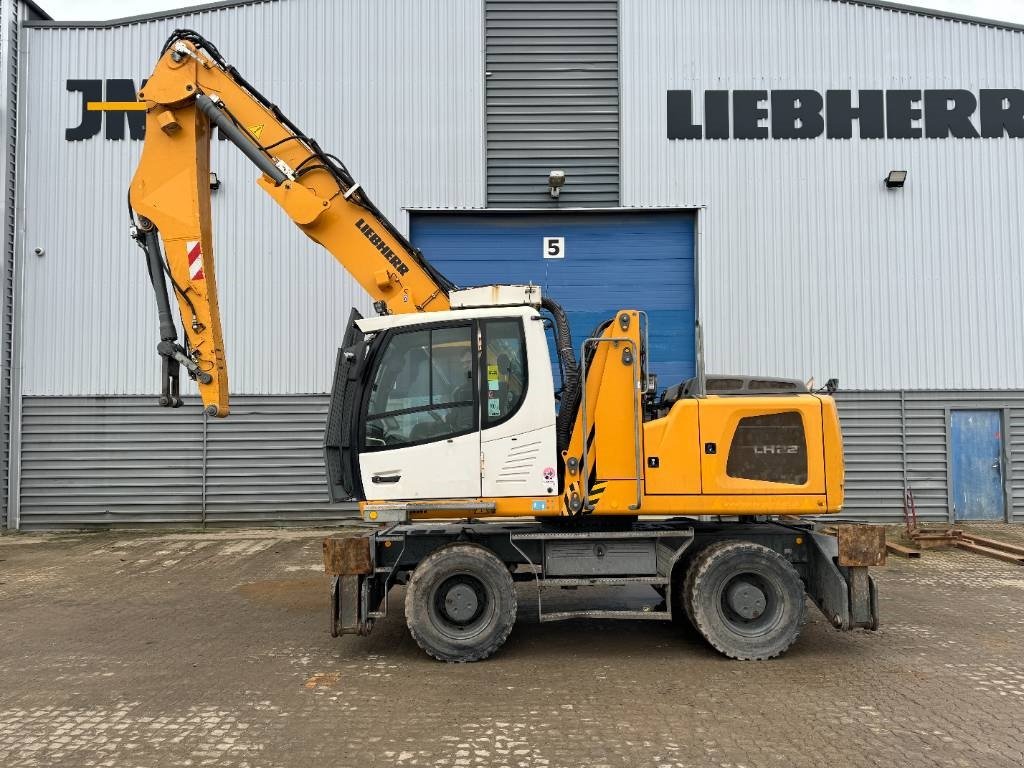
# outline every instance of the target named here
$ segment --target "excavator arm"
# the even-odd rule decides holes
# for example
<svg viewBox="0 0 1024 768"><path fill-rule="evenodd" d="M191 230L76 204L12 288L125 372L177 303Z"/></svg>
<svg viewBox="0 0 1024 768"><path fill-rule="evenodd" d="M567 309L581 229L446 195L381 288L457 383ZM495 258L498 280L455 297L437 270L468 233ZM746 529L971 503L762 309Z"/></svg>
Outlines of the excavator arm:
<svg viewBox="0 0 1024 768"><path fill-rule="evenodd" d="M148 272L156 295L161 340L157 346L163 368L161 405L175 407L181 404L178 383L180 366L196 381L208 415L227 416L229 408L227 365L218 306L211 219L209 149L213 125L261 171L257 183L308 237L326 248L370 295L379 314L449 310L448 292L455 287L429 264L374 205L340 160L325 152L242 77L205 38L189 30L177 30L167 41L154 71L138 95L146 105L146 133L142 154L128 194L133 237L145 252ZM185 339L178 339L168 296L169 287L177 301Z"/></svg>

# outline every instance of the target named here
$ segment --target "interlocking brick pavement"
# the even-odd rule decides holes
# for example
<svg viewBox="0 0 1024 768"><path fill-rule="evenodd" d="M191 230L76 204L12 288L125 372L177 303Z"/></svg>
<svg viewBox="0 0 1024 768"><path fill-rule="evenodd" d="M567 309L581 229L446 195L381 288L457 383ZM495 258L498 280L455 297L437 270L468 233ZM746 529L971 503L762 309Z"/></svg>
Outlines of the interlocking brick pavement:
<svg viewBox="0 0 1024 768"><path fill-rule="evenodd" d="M1005 767L1024 765L1024 569L963 552L927 552L920 562L893 558L878 572L883 628L878 632L835 632L814 609L799 641L781 660L741 663L722 659L690 632L657 622L580 621L539 625L530 586L520 586L520 620L508 643L491 661L447 666L423 656L404 628L401 588L391 593L390 614L368 638L330 638L318 531L231 531L214 533L30 535L0 536L0 766L221 766L228 768L275 766L550 766L710 766L730 768L766 766ZM1022 542L1024 528L985 526L982 534ZM638 604L656 602L645 589L629 598Z"/></svg>

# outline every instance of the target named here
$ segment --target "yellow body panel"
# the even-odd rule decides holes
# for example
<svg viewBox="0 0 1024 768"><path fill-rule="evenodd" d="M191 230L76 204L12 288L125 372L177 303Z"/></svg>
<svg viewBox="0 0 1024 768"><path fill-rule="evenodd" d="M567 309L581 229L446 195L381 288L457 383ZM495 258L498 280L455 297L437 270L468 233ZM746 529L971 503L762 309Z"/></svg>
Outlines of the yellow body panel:
<svg viewBox="0 0 1024 768"><path fill-rule="evenodd" d="M688 399L676 403L666 417L644 423L644 445L645 491L648 495L680 494L685 495L699 494L701 490L700 426L697 399ZM658 467L651 467L652 459L656 461Z"/></svg>
<svg viewBox="0 0 1024 768"><path fill-rule="evenodd" d="M825 494L825 475L821 423L821 406L819 398L809 395L778 396L708 397L699 402L700 440L703 446L715 445L714 454L704 450L701 457L702 490L706 494ZM799 485L744 479L730 476L726 468L737 426L742 418L769 415L793 411L799 412L803 424L807 449L807 481Z"/></svg>
<svg viewBox="0 0 1024 768"><path fill-rule="evenodd" d="M827 511L832 512L840 511L844 502L845 472L841 430L837 409L834 399L829 396L821 396L822 408L823 450L825 459L826 475Z"/></svg>

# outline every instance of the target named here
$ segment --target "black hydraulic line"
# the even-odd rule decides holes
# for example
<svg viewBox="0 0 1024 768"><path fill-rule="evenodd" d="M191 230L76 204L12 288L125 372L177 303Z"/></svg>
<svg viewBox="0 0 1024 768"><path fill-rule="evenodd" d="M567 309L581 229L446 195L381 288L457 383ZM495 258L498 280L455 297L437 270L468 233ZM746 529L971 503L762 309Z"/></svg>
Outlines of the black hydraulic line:
<svg viewBox="0 0 1024 768"><path fill-rule="evenodd" d="M156 299L160 336L157 350L161 357L161 393L159 404L165 407L180 407L182 403L179 384L179 364L170 353L177 348L176 341L177 337L166 286L164 268L157 231L154 227L143 233L141 243L147 259L147 268Z"/></svg>
<svg viewBox="0 0 1024 768"><path fill-rule="evenodd" d="M156 298L161 341L177 341L177 335L167 290L157 229L153 228L144 233L144 242L143 246L146 254L148 271Z"/></svg>
<svg viewBox="0 0 1024 768"><path fill-rule="evenodd" d="M177 394L178 364L182 365L203 384L212 383L212 376L207 372L201 371L196 363L177 342L178 337L174 323L165 277L164 262L161 253L157 229L153 227L143 233L142 245L147 257L147 268L156 298L158 318L161 339L157 346L157 352L164 359L162 375L164 379L162 405L180 406L181 401Z"/></svg>
<svg viewBox="0 0 1024 768"><path fill-rule="evenodd" d="M252 141L210 97L200 93L196 98L196 103L201 112L247 157L265 174L274 180L275 184L280 184L288 178L260 148L257 144Z"/></svg>
<svg viewBox="0 0 1024 768"><path fill-rule="evenodd" d="M568 447L575 421L581 397L579 367L574 352L569 324L561 304L546 296L541 299L541 307L549 312L554 319L557 354L564 373L562 397L556 420L556 432L559 451L564 450Z"/></svg>

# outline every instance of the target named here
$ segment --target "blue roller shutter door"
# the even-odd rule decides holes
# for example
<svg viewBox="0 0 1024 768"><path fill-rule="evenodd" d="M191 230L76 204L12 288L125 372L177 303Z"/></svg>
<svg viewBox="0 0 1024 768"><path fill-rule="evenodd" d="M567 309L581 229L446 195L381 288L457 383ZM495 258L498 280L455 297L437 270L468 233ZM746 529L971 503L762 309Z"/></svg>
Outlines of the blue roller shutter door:
<svg viewBox="0 0 1024 768"><path fill-rule="evenodd" d="M695 307L694 259L694 214L690 212L628 212L490 213L414 212L411 221L411 241L451 280L464 287L497 283L534 283L563 305L569 316L577 355L582 341L619 309L639 309L649 313L651 369L658 374L660 388L695 375L694 331ZM565 238L564 259L544 259L544 239L551 237Z"/></svg>

